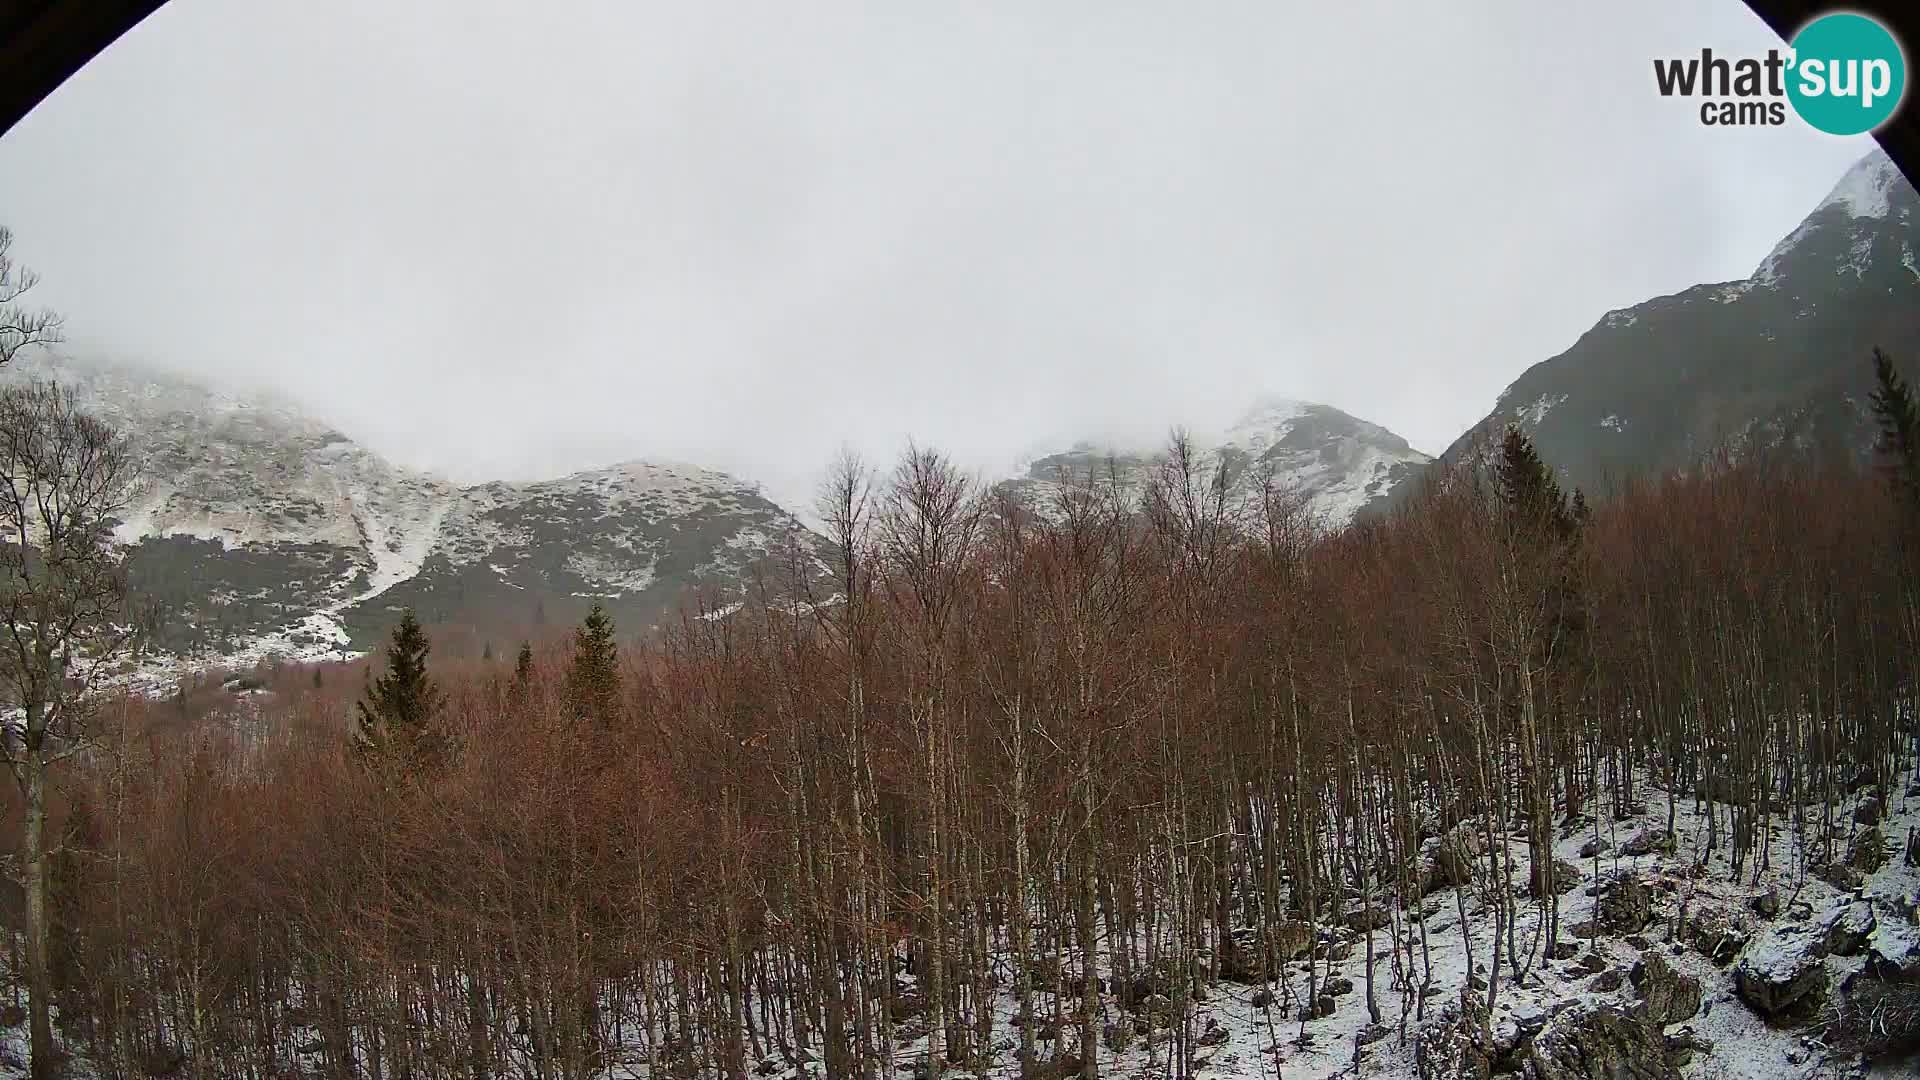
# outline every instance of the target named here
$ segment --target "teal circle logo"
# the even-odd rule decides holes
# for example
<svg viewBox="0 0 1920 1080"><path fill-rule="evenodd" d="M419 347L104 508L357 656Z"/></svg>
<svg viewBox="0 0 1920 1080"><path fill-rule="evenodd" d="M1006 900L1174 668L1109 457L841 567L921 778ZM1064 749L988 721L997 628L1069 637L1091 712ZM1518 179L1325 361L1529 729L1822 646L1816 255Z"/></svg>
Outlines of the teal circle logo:
<svg viewBox="0 0 1920 1080"><path fill-rule="evenodd" d="M1851 13L1833 13L1814 20L1798 31L1791 43L1793 54L1787 92L1792 107L1810 126L1832 135L1855 135L1871 131L1887 120L1898 107L1905 91L1906 62L1899 44L1890 32L1873 18Z"/></svg>

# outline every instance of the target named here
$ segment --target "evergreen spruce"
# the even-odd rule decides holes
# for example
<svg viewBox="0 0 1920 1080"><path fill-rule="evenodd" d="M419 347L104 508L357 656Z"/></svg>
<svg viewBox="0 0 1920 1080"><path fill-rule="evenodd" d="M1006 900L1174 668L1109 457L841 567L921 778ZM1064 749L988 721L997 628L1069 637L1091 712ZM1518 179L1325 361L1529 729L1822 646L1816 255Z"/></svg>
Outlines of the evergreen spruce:
<svg viewBox="0 0 1920 1080"><path fill-rule="evenodd" d="M379 680L370 679L364 698L359 704L359 742L364 751L393 762L417 762L430 755L432 748L432 724L444 704L444 695L429 674L425 663L431 645L412 611L408 610L394 630L387 652L387 671Z"/></svg>
<svg viewBox="0 0 1920 1080"><path fill-rule="evenodd" d="M1916 410L1910 386L1896 369L1889 355L1876 347L1872 354L1876 387L1869 401L1880 430L1877 448L1895 489L1913 510L1920 511L1920 411Z"/></svg>
<svg viewBox="0 0 1920 1080"><path fill-rule="evenodd" d="M506 701L509 706L516 709L525 705L529 696L534 673L533 668L533 654L530 643L523 642L517 655L512 676L506 684Z"/></svg>
<svg viewBox="0 0 1920 1080"><path fill-rule="evenodd" d="M620 676L613 620L597 602L582 624L575 632L575 648L567 680L567 698L570 709L576 714L604 727L612 727L619 708Z"/></svg>
<svg viewBox="0 0 1920 1080"><path fill-rule="evenodd" d="M1517 426L1508 425L1495 471L1498 492L1509 519L1520 532L1536 536L1551 535L1563 536L1572 531L1574 517L1564 493L1528 438Z"/></svg>
<svg viewBox="0 0 1920 1080"><path fill-rule="evenodd" d="M1585 630L1584 605L1580 599L1575 561L1581 532L1592 514L1583 493L1577 489L1570 500L1528 438L1517 426L1508 426L1495 468L1498 495L1508 522L1509 536L1517 552L1528 552L1549 605L1547 631L1542 646L1544 654L1574 647L1574 640Z"/></svg>

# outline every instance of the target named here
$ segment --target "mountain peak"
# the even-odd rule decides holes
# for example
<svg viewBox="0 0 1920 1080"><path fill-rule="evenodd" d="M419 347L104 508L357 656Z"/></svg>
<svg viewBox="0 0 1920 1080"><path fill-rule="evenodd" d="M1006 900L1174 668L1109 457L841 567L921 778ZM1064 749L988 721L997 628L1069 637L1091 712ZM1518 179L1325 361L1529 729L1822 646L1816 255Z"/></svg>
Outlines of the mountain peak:
<svg viewBox="0 0 1920 1080"><path fill-rule="evenodd" d="M672 459L631 459L603 467L581 470L557 478L520 485L526 487L569 482L589 482L616 483L635 491L658 490L674 490L689 487L743 486L743 482L727 473Z"/></svg>
<svg viewBox="0 0 1920 1080"><path fill-rule="evenodd" d="M1449 447L1442 460L1458 462L1480 452L1480 438L1516 422L1569 484L1601 492L1632 475L1694 467L1709 450L1784 443L1864 453L1873 435L1864 408L1870 351L1878 346L1901 358L1920 353L1920 285L1914 219L1920 196L1883 151L1875 150L1854 163L1745 281L1705 284L1607 313L1567 350L1528 369L1502 392L1492 413Z"/></svg>
<svg viewBox="0 0 1920 1080"><path fill-rule="evenodd" d="M1203 468L1226 467L1238 496L1253 496L1269 474L1282 488L1303 492L1317 515L1331 525L1343 525L1423 468L1429 459L1388 430L1325 405L1279 396L1259 397L1223 432L1193 439ZM1097 440L1079 440L1056 452L1035 454L1007 485L1031 506L1044 508L1059 485L1079 479L1111 477L1130 497L1144 485L1153 466L1166 458L1164 445L1125 453Z"/></svg>
<svg viewBox="0 0 1920 1080"><path fill-rule="evenodd" d="M1302 417L1314 410L1327 408L1315 403L1278 395L1268 395L1258 399L1236 419L1228 430L1230 438L1232 432L1262 428L1271 429Z"/></svg>
<svg viewBox="0 0 1920 1080"><path fill-rule="evenodd" d="M1914 190L1884 151L1876 147L1847 170L1827 195L1798 226L1774 247L1746 282L1736 283L1733 288L1743 290L1756 286L1778 287L1788 263L1804 250L1825 248L1815 238L1827 235L1840 235L1839 262L1856 272L1884 218L1903 219L1914 200ZM1901 206L1900 214L1895 213L1897 203Z"/></svg>
<svg viewBox="0 0 1920 1080"><path fill-rule="evenodd" d="M1876 147L1850 168L1816 209L1815 213L1830 207L1838 207L1853 218L1884 218L1891 210L1893 190L1905 181L1903 177L1884 149Z"/></svg>

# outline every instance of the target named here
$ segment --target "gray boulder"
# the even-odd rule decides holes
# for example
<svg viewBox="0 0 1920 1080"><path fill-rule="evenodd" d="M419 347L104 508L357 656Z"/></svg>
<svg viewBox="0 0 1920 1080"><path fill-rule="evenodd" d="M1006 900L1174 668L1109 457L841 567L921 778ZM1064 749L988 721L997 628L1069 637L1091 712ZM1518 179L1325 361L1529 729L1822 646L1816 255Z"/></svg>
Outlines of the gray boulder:
<svg viewBox="0 0 1920 1080"><path fill-rule="evenodd" d="M1619 1009L1603 1006L1571 1009L1554 1018L1525 1049L1520 1073L1529 1080L1679 1080L1680 1072L1671 1062L1659 1032Z"/></svg>
<svg viewBox="0 0 1920 1080"><path fill-rule="evenodd" d="M1423 897L1444 888L1463 886L1472 880L1472 855L1468 844L1461 837L1449 836L1436 839L1429 844L1430 851L1426 854L1422 866L1419 891Z"/></svg>
<svg viewBox="0 0 1920 1080"><path fill-rule="evenodd" d="M1542 884L1555 895L1563 895L1570 892L1581 884L1582 872L1578 866L1561 859L1552 859L1546 866Z"/></svg>
<svg viewBox="0 0 1920 1080"><path fill-rule="evenodd" d="M1758 1014L1770 1019L1787 1019L1809 1015L1825 997L1830 982L1825 962L1824 935L1799 927L1773 927L1755 937L1741 954L1733 969L1735 993Z"/></svg>
<svg viewBox="0 0 1920 1080"><path fill-rule="evenodd" d="M1675 850L1675 838L1669 833L1649 827L1641 830L1624 842L1621 849L1624 854L1631 857L1643 856L1657 851L1666 854L1672 854Z"/></svg>
<svg viewBox="0 0 1920 1080"><path fill-rule="evenodd" d="M1876 872L1886 862L1886 843L1884 834L1878 826L1872 826L1856 834L1849 840L1847 863L1857 873L1864 875Z"/></svg>
<svg viewBox="0 0 1920 1080"><path fill-rule="evenodd" d="M1876 920L1872 905L1864 900L1838 906L1829 916L1826 926L1824 943L1826 951L1833 955L1847 957L1859 955L1866 947L1876 928Z"/></svg>
<svg viewBox="0 0 1920 1080"><path fill-rule="evenodd" d="M1657 1029L1689 1019L1698 1014L1702 1001L1702 989L1698 978L1676 971L1660 953L1647 953L1634 966L1629 977L1641 997L1633 1011L1643 1020Z"/></svg>
<svg viewBox="0 0 1920 1080"><path fill-rule="evenodd" d="M1492 1048L1488 1045L1485 1028L1487 1014L1484 1005L1476 994L1466 991L1461 1002L1450 1002L1431 1020L1422 1026L1415 1036L1415 1063L1418 1080L1488 1080L1492 1073Z"/></svg>
<svg viewBox="0 0 1920 1080"><path fill-rule="evenodd" d="M1701 904L1684 915L1679 934L1682 941L1716 964L1723 966L1737 958L1752 938L1753 922L1748 912L1736 906L1715 904Z"/></svg>
<svg viewBox="0 0 1920 1080"><path fill-rule="evenodd" d="M1651 893L1636 876L1623 876L1613 881L1600 896L1597 906L1597 920L1602 929L1614 934L1635 933L1644 928L1651 918L1652 904Z"/></svg>

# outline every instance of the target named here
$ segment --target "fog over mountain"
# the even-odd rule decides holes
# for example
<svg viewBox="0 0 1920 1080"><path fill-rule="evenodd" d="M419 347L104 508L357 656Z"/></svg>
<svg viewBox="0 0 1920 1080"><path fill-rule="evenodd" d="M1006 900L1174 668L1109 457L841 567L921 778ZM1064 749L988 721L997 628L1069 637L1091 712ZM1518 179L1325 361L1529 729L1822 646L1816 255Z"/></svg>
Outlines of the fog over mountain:
<svg viewBox="0 0 1920 1080"><path fill-rule="evenodd" d="M1711 132L1652 85L1653 56L1760 51L1776 40L1737 0L1551 6L1502 0L1463 20L1452 9L1370 1L1300 10L1226 3L1204 17L1152 6L973 4L927 20L851 2L668 7L565 3L532 20L520 6L435 1L312 5L173 0L63 87L0 142L0 216L20 235L16 254L44 272L43 300L67 312L74 349L280 392L390 461L467 482L544 479L637 458L693 461L743 477L796 504L843 441L884 460L911 435L990 471L1081 439L1155 441L1172 422L1218 429L1264 394L1324 403L1439 453L1525 366L1565 349L1601 310L1747 273L1867 147L1800 127ZM1347 52L1305 44L1365 41L1365 78Z"/></svg>

